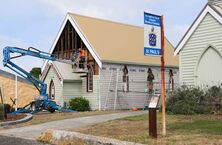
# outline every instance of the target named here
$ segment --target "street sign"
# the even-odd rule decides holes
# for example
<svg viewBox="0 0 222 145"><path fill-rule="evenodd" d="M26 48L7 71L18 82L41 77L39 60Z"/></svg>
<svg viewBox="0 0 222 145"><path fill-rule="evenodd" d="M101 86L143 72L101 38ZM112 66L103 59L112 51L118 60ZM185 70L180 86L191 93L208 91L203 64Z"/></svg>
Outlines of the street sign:
<svg viewBox="0 0 222 145"><path fill-rule="evenodd" d="M144 12L144 55L159 56L161 56L162 52L161 47L161 16L156 15Z"/></svg>

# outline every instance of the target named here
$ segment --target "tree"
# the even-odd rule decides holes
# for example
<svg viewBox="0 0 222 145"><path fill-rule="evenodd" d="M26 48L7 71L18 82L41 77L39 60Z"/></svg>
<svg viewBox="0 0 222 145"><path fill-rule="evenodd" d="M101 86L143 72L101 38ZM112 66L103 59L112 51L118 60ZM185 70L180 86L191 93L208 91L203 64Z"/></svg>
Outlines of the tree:
<svg viewBox="0 0 222 145"><path fill-rule="evenodd" d="M37 67L36 67L32 68L32 70L30 72L33 76L39 79L39 77L41 73L41 68Z"/></svg>

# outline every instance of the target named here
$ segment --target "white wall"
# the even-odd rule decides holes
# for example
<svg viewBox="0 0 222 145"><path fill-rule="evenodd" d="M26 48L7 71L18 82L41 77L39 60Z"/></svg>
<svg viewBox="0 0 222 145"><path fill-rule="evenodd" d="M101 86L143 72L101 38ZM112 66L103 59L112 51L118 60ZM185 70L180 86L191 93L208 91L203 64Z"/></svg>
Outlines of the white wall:
<svg viewBox="0 0 222 145"><path fill-rule="evenodd" d="M54 101L60 105L63 106L63 84L62 86L61 82L54 71L55 70L51 67L49 70L49 71L44 81L47 85L47 92L49 95L49 87L51 80L53 80L55 87L55 99Z"/></svg>
<svg viewBox="0 0 222 145"><path fill-rule="evenodd" d="M212 16L208 13L199 26L195 31L183 48L179 54L180 62L180 70L181 84L192 85L190 86L197 85L198 85L198 80L200 83L200 80L196 79L199 77L208 79L208 77L197 76L200 75L197 71L198 69L200 59L203 54L207 48L211 47L215 48L218 52L218 53L222 54L222 25ZM209 65L210 66L215 65L213 66L218 66L217 62L216 63L213 57L215 56L213 54L212 56L204 58L206 60L210 62L205 63L201 64L201 68L203 64L204 64L205 69L200 71L208 70L206 71L211 72L212 75L214 75L215 67L210 69ZM222 69L222 67L217 67L217 69ZM219 61L218 61L219 64L221 62ZM213 62L215 63L211 63L211 61Z"/></svg>
<svg viewBox="0 0 222 145"><path fill-rule="evenodd" d="M128 109L134 106L134 107L143 108L144 106L144 100L146 99L146 95L145 90L147 87L147 72L149 67L151 67L153 71L153 73L155 77L154 84L155 82L154 87L157 93L160 93L161 71L160 67L150 66L126 65L128 66L129 76L129 93L125 93L121 90L123 90L123 82L122 78L123 74L122 70L123 68L123 64L103 64L103 67L101 71L101 76L100 87L101 105L102 109L114 109L115 97L115 88L116 84L118 89L116 105L116 109ZM178 68L166 68L165 75L165 80L167 84L169 79L168 75L169 71L169 69L173 69L175 81L176 84L180 83L179 82L179 72ZM118 83L116 83L117 78L117 70L118 72ZM169 89L168 85L166 84L166 89ZM110 80L111 77L111 82Z"/></svg>

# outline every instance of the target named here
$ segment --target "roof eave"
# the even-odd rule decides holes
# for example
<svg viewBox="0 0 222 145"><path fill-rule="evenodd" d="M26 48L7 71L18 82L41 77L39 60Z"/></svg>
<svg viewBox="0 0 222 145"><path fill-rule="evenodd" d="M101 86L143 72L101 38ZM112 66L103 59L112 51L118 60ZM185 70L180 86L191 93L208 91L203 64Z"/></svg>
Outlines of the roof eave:
<svg viewBox="0 0 222 145"><path fill-rule="evenodd" d="M193 33L197 28L207 14L209 13L221 23L222 23L222 18L220 14L219 15L218 11L215 11L215 9L213 9L211 5L207 4L206 5L203 9L199 14L195 20L189 28L178 44L175 49L174 54L175 56L179 54L179 53L186 43Z"/></svg>

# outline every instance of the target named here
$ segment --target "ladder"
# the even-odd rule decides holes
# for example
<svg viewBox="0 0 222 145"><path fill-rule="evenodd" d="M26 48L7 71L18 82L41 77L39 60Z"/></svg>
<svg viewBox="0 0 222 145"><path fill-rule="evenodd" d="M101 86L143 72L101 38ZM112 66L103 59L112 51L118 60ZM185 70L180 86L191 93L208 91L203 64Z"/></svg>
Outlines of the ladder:
<svg viewBox="0 0 222 145"><path fill-rule="evenodd" d="M108 109L107 108L108 101L109 97L110 90L112 81L112 79L114 76L115 74L113 69L110 74L110 76L108 88L106 97L104 106L104 110ZM116 109L116 105L117 99L118 93L117 95L118 91L118 77L119 73L117 68L116 76L115 87L115 92L114 90L115 94L114 107L114 111Z"/></svg>

